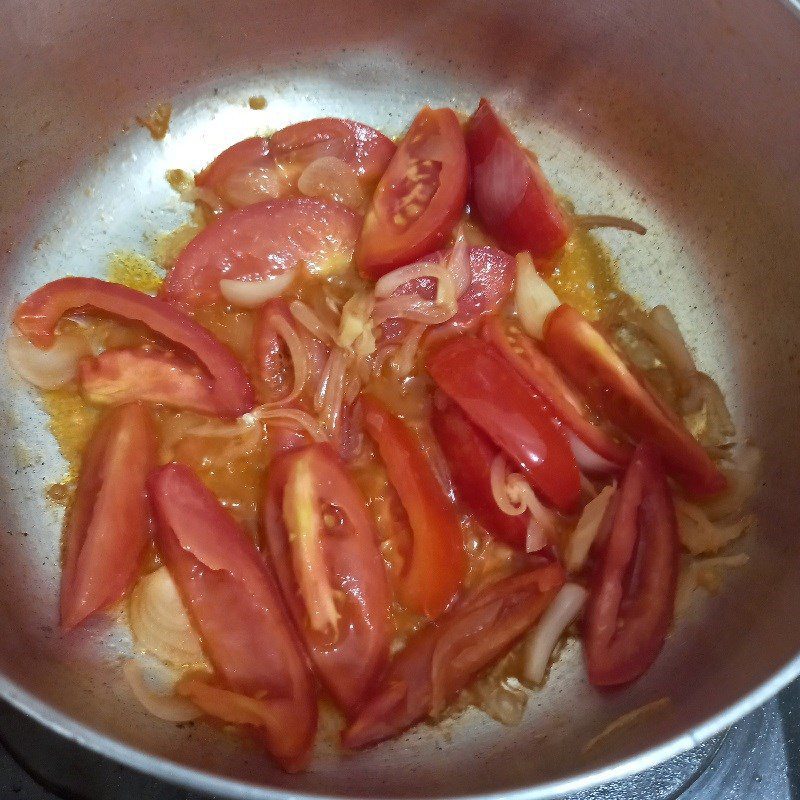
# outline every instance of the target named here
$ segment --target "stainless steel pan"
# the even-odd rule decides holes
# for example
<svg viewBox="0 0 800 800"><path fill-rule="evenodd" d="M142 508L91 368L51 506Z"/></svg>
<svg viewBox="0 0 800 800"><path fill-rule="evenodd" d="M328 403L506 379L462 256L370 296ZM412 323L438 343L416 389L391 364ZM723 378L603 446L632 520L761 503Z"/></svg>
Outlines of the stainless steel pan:
<svg viewBox="0 0 800 800"><path fill-rule="evenodd" d="M649 226L646 238L608 233L625 282L648 303L666 302L674 309L704 368L720 380L742 429L764 448L766 469L758 532L745 543L753 562L675 630L653 670L627 691L600 695L588 686L577 647L566 651L547 686L532 699L523 724L509 729L470 713L443 731L415 730L403 739L341 762L324 750L311 772L291 778L274 770L265 758L203 725L179 729L144 714L120 678L118 660L131 644L118 629L101 624L67 641L55 631L59 518L43 499L43 489L62 469L36 400L3 368L0 464L0 692L18 707L72 739L144 771L230 797L281 796L489 796L548 797L644 768L707 737L767 698L800 671L800 488L798 484L798 311L800 299L800 24L796 7L776 0L675 0L659 3L553 0L549 2L267 2L8 0L0 7L0 284L4 321L21 295L62 274L103 274L109 252L123 248L147 253L154 235L178 224L186 213L162 177L168 167L198 168L225 145L252 132L323 114L355 117L398 134L425 101L470 110L482 93L491 97L535 150L558 190L575 198L579 211L628 214ZM583 756L582 745L619 714L666 695L672 705ZM132 120L165 99L175 103L170 134L157 143ZM247 96L264 94L269 103L263 112L248 109Z"/></svg>

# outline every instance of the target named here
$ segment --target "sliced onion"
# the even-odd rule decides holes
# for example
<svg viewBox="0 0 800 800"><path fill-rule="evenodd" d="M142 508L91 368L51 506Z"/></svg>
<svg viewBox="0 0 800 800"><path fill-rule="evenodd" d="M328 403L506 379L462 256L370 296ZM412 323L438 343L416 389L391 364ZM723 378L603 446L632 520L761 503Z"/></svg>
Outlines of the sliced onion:
<svg viewBox="0 0 800 800"><path fill-rule="evenodd" d="M361 379L356 375L351 375L347 382L344 393L344 405L351 405L357 398L360 392L362 385Z"/></svg>
<svg viewBox="0 0 800 800"><path fill-rule="evenodd" d="M568 572L577 573L584 565L592 545L597 536L604 516L615 491L615 486L609 485L604 487L600 493L586 505L576 526L569 538L564 549L564 563Z"/></svg>
<svg viewBox="0 0 800 800"><path fill-rule="evenodd" d="M400 287L413 280L428 279L439 281L448 276L447 268L440 263L428 261L420 261L391 271L379 278L374 287L374 293L377 298L388 298Z"/></svg>
<svg viewBox="0 0 800 800"><path fill-rule="evenodd" d="M268 321L277 334L282 338L286 345L291 358L294 380L292 389L288 395L267 405L272 406L286 405L299 397L305 387L309 374L309 355L305 344L293 327L284 317L277 313L270 316Z"/></svg>
<svg viewBox="0 0 800 800"><path fill-rule="evenodd" d="M550 540L555 540L560 524L557 514L546 508L522 475L515 473L510 473L507 478L508 495L512 503L519 501L524 503L531 515L531 520L535 522L540 532ZM532 538L532 546L536 545L536 539ZM531 529L529 522L528 532L529 536ZM534 548L541 550L541 546ZM529 553L533 550L527 548Z"/></svg>
<svg viewBox="0 0 800 800"><path fill-rule="evenodd" d="M446 268L453 283L454 291L457 298L461 296L467 289L471 281L471 274L469 254L469 246L463 233L459 231L454 245L446 261Z"/></svg>
<svg viewBox="0 0 800 800"><path fill-rule="evenodd" d="M394 371L401 377L407 377L413 369L417 353L422 337L427 329L426 325L422 323L414 323L400 345L395 352L392 358L391 365Z"/></svg>
<svg viewBox="0 0 800 800"><path fill-rule="evenodd" d="M430 325L440 324L449 320L457 313L457 306L454 304L443 306L435 302L427 301L415 295L401 295L382 299L376 303L373 312L373 320L375 325L379 325L386 320L392 318L400 318L423 323Z"/></svg>
<svg viewBox="0 0 800 800"><path fill-rule="evenodd" d="M548 545L548 538L546 532L539 521L531 515L526 530L526 542L525 546L526 552L531 553L537 552Z"/></svg>
<svg viewBox="0 0 800 800"><path fill-rule="evenodd" d="M7 351L10 365L15 372L27 382L41 389L55 389L75 379L79 360L92 352L89 344L83 336L73 333L62 333L57 335L53 344L49 349L39 349L14 328L12 332L7 342Z"/></svg>
<svg viewBox="0 0 800 800"><path fill-rule="evenodd" d="M675 505L677 516L679 537L682 545L691 553L695 555L718 552L742 535L755 524L757 518L753 515L746 515L735 521L728 524L716 524L709 519L700 507L680 498L675 498Z"/></svg>
<svg viewBox="0 0 800 800"><path fill-rule="evenodd" d="M330 365L327 371L327 382L324 401L320 410L320 420L330 436L334 437L338 430L341 419L347 363L346 354L339 348L333 348L329 360Z"/></svg>
<svg viewBox="0 0 800 800"><path fill-rule="evenodd" d="M138 646L161 661L175 667L184 667L205 664L205 659L198 636L192 625L176 587L166 567L162 567L140 579L132 591L129 608L129 621L132 634Z"/></svg>
<svg viewBox="0 0 800 800"><path fill-rule="evenodd" d="M135 697L147 711L158 718L168 722L179 723L191 721L200 717L203 713L195 704L188 700L171 694L165 694L151 690L146 684L140 665L133 660L127 660L123 666L123 674Z"/></svg>
<svg viewBox="0 0 800 800"><path fill-rule="evenodd" d="M351 208L358 208L364 203L365 197L355 170L342 160L333 156L324 156L311 162L302 173L298 180L298 188L301 193L310 197L320 197L342 203Z"/></svg>
<svg viewBox="0 0 800 800"><path fill-rule="evenodd" d="M631 219L609 215L576 215L574 219L577 225L585 229L589 229L603 227L610 227L633 232L642 235L646 234L647 228Z"/></svg>
<svg viewBox="0 0 800 800"><path fill-rule="evenodd" d="M716 521L740 515L751 500L758 489L761 461L761 453L759 449L751 445L743 445L737 452L732 463L721 465L721 469L728 482L728 490L720 496L703 503L702 508L709 519Z"/></svg>
<svg viewBox="0 0 800 800"><path fill-rule="evenodd" d="M561 428L566 435L578 465L582 471L591 474L606 474L618 471L619 467L601 456L591 449L573 433L564 427Z"/></svg>
<svg viewBox="0 0 800 800"><path fill-rule="evenodd" d="M528 636L523 646L523 655L524 661L523 674L524 678L535 683L541 683L544 678L551 655L567 627L571 624L581 611L588 595L587 589L575 583L566 583L558 593L535 628Z"/></svg>
<svg viewBox="0 0 800 800"><path fill-rule="evenodd" d="M262 420L269 426L297 428L307 431L315 441L321 443L328 442L329 438L316 419L306 412L299 409L289 408L271 408L264 406L260 406L243 415L242 419L248 422Z"/></svg>
<svg viewBox="0 0 800 800"><path fill-rule="evenodd" d="M249 309L253 309L258 307L268 300L279 296L290 286L296 276L296 268L285 272L258 280L241 280L221 279L219 283L221 293L228 302L238 307Z"/></svg>
<svg viewBox="0 0 800 800"><path fill-rule="evenodd" d="M293 317L311 333L316 337L327 344L332 344L336 338L336 331L330 326L323 322L317 314L307 305L301 301L295 300L290 303L290 311Z"/></svg>
<svg viewBox="0 0 800 800"><path fill-rule="evenodd" d="M263 200L277 198L281 195L282 185L280 172L274 165L268 166L263 165L237 170L226 178L224 187L227 200L235 207L243 207Z"/></svg>
<svg viewBox="0 0 800 800"><path fill-rule="evenodd" d="M545 321L550 313L561 305L561 302L550 287L538 273L528 252L518 253L516 258L517 272L515 291L516 306L521 325L528 334L538 340L542 340Z"/></svg>

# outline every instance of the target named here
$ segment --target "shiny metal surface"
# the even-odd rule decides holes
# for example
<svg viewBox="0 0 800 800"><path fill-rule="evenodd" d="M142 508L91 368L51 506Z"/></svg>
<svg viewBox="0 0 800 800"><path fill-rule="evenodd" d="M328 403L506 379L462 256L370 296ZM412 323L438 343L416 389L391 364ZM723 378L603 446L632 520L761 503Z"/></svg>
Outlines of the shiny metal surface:
<svg viewBox="0 0 800 800"><path fill-rule="evenodd" d="M54 631L59 519L41 492L63 469L33 396L3 369L0 499L0 690L8 700L70 738L144 771L230 797L323 795L385 797L488 796L550 798L646 768L711 736L765 700L800 671L800 567L798 455L798 308L800 304L800 26L796 8L776 0L639 2L362 2L293 3L124 0L112 4L73 0L57 3L10 1L0 7L0 289L3 320L26 292L59 274L103 274L110 252L131 249L147 254L156 235L177 225L187 214L162 178L169 167L198 168L225 145L251 133L320 114L352 116L398 134L424 101L470 111L480 94L489 94L535 151L558 190L573 197L579 211L627 214L649 226L646 238L607 234L626 284L648 303L668 302L705 368L720 381L742 429L764 449L766 468L759 530L743 544L753 562L677 627L652 672L624 693L598 694L587 685L577 647L567 648L545 688L532 697L523 725L509 729L469 712L445 730L416 729L401 740L340 762L324 744L311 772L291 778L274 770L263 757L204 726L178 728L151 719L133 701L117 666L131 644L119 628L101 623L65 640ZM663 695L672 699L670 707L582 755L582 746L618 715ZM157 143L132 120L166 99L175 105L168 138ZM260 93L269 101L264 111L249 110L246 98Z"/></svg>

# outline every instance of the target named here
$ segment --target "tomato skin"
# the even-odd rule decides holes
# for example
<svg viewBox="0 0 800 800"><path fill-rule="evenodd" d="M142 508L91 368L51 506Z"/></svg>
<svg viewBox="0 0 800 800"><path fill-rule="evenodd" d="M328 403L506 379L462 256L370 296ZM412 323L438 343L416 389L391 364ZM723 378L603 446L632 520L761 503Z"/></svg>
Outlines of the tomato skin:
<svg viewBox="0 0 800 800"><path fill-rule="evenodd" d="M179 345L196 357L212 379L212 390L216 414L223 417L236 417L252 409L255 404L255 394L243 368L230 350L188 315L159 299L120 285L92 278L69 277L52 281L34 292L16 308L14 323L20 332L38 347L45 348L52 343L58 321L68 312L80 309L91 309L143 324L155 332Z"/></svg>
<svg viewBox="0 0 800 800"><path fill-rule="evenodd" d="M598 330L573 307L563 304L547 317L544 332L544 344L546 352L583 393L598 411L636 440L650 440L659 450L670 473L677 478L688 492L698 496L713 495L725 489L726 479L699 443L694 439L671 409L646 388Z"/></svg>
<svg viewBox="0 0 800 800"><path fill-rule="evenodd" d="M81 359L78 370L78 381L83 395L90 402L102 405L118 405L135 400L166 405L212 415L216 414L212 382L189 363L168 352L156 352L141 348L123 348L103 352L98 356Z"/></svg>
<svg viewBox="0 0 800 800"><path fill-rule="evenodd" d="M360 226L360 216L339 204L310 198L297 198L262 202L221 214L184 248L162 286L161 297L170 302L195 307L223 300L219 285L221 279L246 280L260 280L292 270L302 262L323 266L332 260L347 262L352 256Z"/></svg>
<svg viewBox="0 0 800 800"><path fill-rule="evenodd" d="M514 135L486 99L481 99L478 108L468 122L465 135L470 161L472 180L472 198L475 210L489 233L494 236L503 248L514 254L528 250L535 257L550 258L565 244L569 234L569 228L552 189L536 161L525 152Z"/></svg>
<svg viewBox="0 0 800 800"><path fill-rule="evenodd" d="M611 687L627 684L641 676L654 663L672 623L679 564L679 545L673 500L656 450L648 442L638 446L618 492L617 501L609 506L604 524L611 529L592 580L585 621L585 649L590 682L597 687ZM632 585L631 570L635 573Z"/></svg>
<svg viewBox="0 0 800 800"><path fill-rule="evenodd" d="M154 470L148 481L157 521L156 541L161 557L173 577L190 615L201 636L205 653L211 662L224 699L226 691L242 696L258 713L262 725L253 729L279 764L288 771L297 771L307 763L317 726L317 708L314 682L272 573L251 540L247 536L188 467L173 462ZM235 706L228 710L218 701L220 717L236 720Z"/></svg>
<svg viewBox="0 0 800 800"><path fill-rule="evenodd" d="M518 550L525 551L527 534L527 519L526 515L512 516L501 511L494 499L491 488L491 466L500 449L454 404L449 402L443 409L438 403L434 403L431 422L434 433L447 461L455 487L457 497L493 537Z"/></svg>
<svg viewBox="0 0 800 800"><path fill-rule="evenodd" d="M262 535L288 607L320 679L347 716L352 717L388 661L390 641L390 610L391 598L385 568L378 546L378 535L372 518L358 489L333 451L327 445L313 445L286 453L273 461L269 469L264 505ZM325 507L331 506L339 511L341 520L335 531L328 528L323 543L328 579L340 599L336 606L341 614L336 635L315 631L309 623L307 612L292 564L291 545L284 517L284 492L293 468L300 460L305 461L314 478L318 494L315 514L321 516Z"/></svg>
<svg viewBox="0 0 800 800"><path fill-rule="evenodd" d="M365 748L397 735L433 712L438 712L483 669L507 652L544 611L564 582L563 569L556 563L526 569L482 588L459 601L440 617L412 636L405 648L394 659L387 673L359 715L343 733L342 745L352 749Z"/></svg>
<svg viewBox="0 0 800 800"><path fill-rule="evenodd" d="M416 117L378 184L362 230L356 251L356 262L363 277L372 281L394 268L406 264L442 246L460 218L466 202L468 179L467 154L462 131L458 119L452 110L446 108L434 110L426 107ZM415 215L412 219L402 213L409 207ZM403 220L403 224L397 224L397 217Z"/></svg>
<svg viewBox="0 0 800 800"><path fill-rule="evenodd" d="M523 468L534 487L559 510L569 513L576 508L580 491L580 474L569 443L554 421L552 413L542 400L491 345L470 336L448 341L426 359L428 371L441 390L462 408L468 417L517 463Z"/></svg>
<svg viewBox="0 0 800 800"><path fill-rule="evenodd" d="M627 442L619 441L589 418L585 402L575 392L552 361L542 350L537 343L514 326L510 326L497 318L492 318L482 327L482 337L497 348L522 377L545 399L556 415L585 444L593 451L605 459L619 466L623 466L629 462L633 449Z"/></svg>
<svg viewBox="0 0 800 800"><path fill-rule="evenodd" d="M516 264L513 258L499 249L489 246L469 247L470 282L463 294L458 299L458 310L455 316L446 322L431 326L427 337L439 340L457 334L474 330L483 318L496 312L508 298L513 288L516 271ZM417 293L425 299L434 300L436 295L436 280L419 277L397 288L393 295ZM382 324L383 337L388 341L398 341L409 331L410 325L407 320L397 318L388 320ZM440 260L446 258L446 251L438 251L424 257L425 261Z"/></svg>
<svg viewBox="0 0 800 800"><path fill-rule="evenodd" d="M401 575L400 594L403 604L412 611L434 618L444 611L458 592L466 572L466 559L462 532L452 504L442 488L416 437L404 422L390 414L382 404L373 397L367 396L362 399L365 429L376 445L387 470L389 480L397 492L408 517L412 533L411 553Z"/></svg>
<svg viewBox="0 0 800 800"><path fill-rule="evenodd" d="M101 419L84 453L74 503L69 513L64 535L65 549L60 602L60 623L63 630L71 630L94 612L102 610L120 599L136 579L143 551L151 535L151 521L145 481L148 474L157 462L157 444L154 424L146 408L136 403L114 409Z"/></svg>
<svg viewBox="0 0 800 800"><path fill-rule="evenodd" d="M226 149L195 177L196 186L210 189L227 204L233 207L242 207L261 200L296 194L296 182L303 169L314 160L324 156L334 156L352 167L365 189L370 189L382 174L396 150L394 143L378 131L366 125L349 120L333 118L321 118L294 124L278 131L269 138L253 137L239 142ZM272 191L252 189L243 192L243 186L248 185L248 176L262 170L271 176Z"/></svg>

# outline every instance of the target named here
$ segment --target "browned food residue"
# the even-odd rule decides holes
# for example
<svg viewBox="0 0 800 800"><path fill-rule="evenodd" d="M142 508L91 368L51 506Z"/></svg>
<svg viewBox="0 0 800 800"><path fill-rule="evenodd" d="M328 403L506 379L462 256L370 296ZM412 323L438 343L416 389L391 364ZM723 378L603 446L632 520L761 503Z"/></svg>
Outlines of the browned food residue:
<svg viewBox="0 0 800 800"><path fill-rule="evenodd" d="M159 103L154 110L144 117L136 116L136 120L139 125L148 129L154 141L163 139L168 131L172 112L172 107L171 103Z"/></svg>

